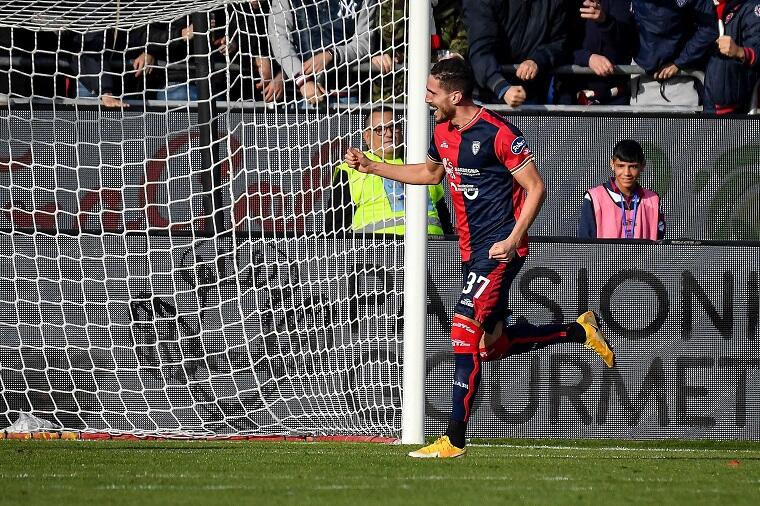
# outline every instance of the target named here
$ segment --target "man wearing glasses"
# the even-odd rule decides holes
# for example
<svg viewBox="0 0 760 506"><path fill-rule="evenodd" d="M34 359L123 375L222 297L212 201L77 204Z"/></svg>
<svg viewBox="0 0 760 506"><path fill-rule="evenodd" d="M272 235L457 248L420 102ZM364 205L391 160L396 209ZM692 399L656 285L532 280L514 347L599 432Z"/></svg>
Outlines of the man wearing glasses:
<svg viewBox="0 0 760 506"><path fill-rule="evenodd" d="M331 204L331 209L326 213L325 226L326 231L340 231L350 229L356 233L404 234L404 221L405 205L404 184L375 175L359 172L343 162L334 170ZM394 122L394 114L391 110L374 109L366 116L363 137L367 148L364 153L370 160L399 165L404 163L401 157L403 146L401 124ZM428 186L428 234L433 235L452 234L452 229L450 215L445 203L442 184Z"/></svg>

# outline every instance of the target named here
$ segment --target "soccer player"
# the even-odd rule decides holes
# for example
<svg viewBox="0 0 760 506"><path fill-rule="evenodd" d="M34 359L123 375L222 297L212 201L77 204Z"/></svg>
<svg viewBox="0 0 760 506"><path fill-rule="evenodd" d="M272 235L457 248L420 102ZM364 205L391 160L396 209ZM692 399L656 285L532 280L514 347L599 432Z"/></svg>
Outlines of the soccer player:
<svg viewBox="0 0 760 506"><path fill-rule="evenodd" d="M426 163L402 165L387 164L371 160L355 148L348 149L345 158L348 165L360 171L411 184L437 185L446 175L456 213L456 224L463 267L463 286L452 322L451 338L455 357L455 367L452 391L452 412L446 433L431 444L408 454L418 458L450 458L464 455L466 429L481 377L482 363L558 343L579 342L593 349L610 368L614 365L614 355L603 336L593 312L586 312L573 323L536 326L527 323L505 326L504 320L508 313L508 298L510 286L523 265L528 253L527 231L539 212L545 196L544 182L535 165L533 157L521 132L502 117L474 104L471 98L473 79L469 65L461 58L442 60L434 65L428 78L426 100L434 109L435 126Z"/></svg>

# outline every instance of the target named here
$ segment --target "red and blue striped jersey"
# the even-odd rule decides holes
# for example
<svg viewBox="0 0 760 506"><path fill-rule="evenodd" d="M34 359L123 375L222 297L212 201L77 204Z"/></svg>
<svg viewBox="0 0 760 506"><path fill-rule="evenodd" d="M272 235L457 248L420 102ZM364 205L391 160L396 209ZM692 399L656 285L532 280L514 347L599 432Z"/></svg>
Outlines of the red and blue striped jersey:
<svg viewBox="0 0 760 506"><path fill-rule="evenodd" d="M525 167L534 159L521 132L504 118L482 107L471 121L459 128L447 121L435 126L428 154L430 159L444 166L447 180L456 215L456 224L462 261L469 261L472 256L488 256L488 251L494 243L506 239L512 231L519 216L525 199L525 191L514 179L513 175ZM525 236L516 251L520 257L528 254L528 242Z"/></svg>

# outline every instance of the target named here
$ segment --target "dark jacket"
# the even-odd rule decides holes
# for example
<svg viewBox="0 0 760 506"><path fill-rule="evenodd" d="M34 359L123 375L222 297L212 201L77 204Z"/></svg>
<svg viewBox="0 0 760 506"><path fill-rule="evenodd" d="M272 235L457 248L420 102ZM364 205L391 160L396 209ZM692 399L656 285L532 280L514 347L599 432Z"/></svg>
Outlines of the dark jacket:
<svg viewBox="0 0 760 506"><path fill-rule="evenodd" d="M71 63L73 72L86 88L98 96L105 94L119 94L126 91L124 81L128 79L134 81L129 61L140 54L140 47L145 36L145 28L136 28L127 32L120 30L100 30L83 33L73 32L66 33L70 38L67 43L72 55Z"/></svg>
<svg viewBox="0 0 760 506"><path fill-rule="evenodd" d="M566 9L562 0L463 0L463 17L468 30L469 50L469 57L475 77L479 85L491 91L496 97L501 98L510 84L518 84L526 86L530 100L531 83L520 83L513 74L508 76L502 72L502 64L518 64L528 59L534 60L538 64L540 74L545 74L562 61L567 40Z"/></svg>
<svg viewBox="0 0 760 506"><path fill-rule="evenodd" d="M736 44L745 48L745 63L722 55L716 50L708 61L705 73L705 110L715 110L728 109L732 112L744 112L748 110L754 85L760 77L760 18L758 4L741 0L737 0L726 5L723 12L725 35L730 35Z"/></svg>
<svg viewBox="0 0 760 506"><path fill-rule="evenodd" d="M170 22L158 22L150 24L147 28L142 43L145 50L160 62L167 62L165 67L159 65L149 77L152 87L163 88L168 82L185 82L195 77L194 59L190 57L194 52L195 38L188 41L182 38L182 30L192 24L194 15L180 17ZM207 14L211 55L210 59L212 67L216 62L225 62L225 56L218 51L218 47L213 45L214 40L227 36L234 43L240 46L240 36L236 21L237 16L228 16L225 9L218 9ZM217 82L224 77L217 73L211 78L215 88L219 87ZM237 53L230 57L235 60ZM195 32L199 30L198 26L194 28ZM202 37L196 33L193 37Z"/></svg>
<svg viewBox="0 0 760 506"><path fill-rule="evenodd" d="M579 10L584 0L579 0L574 10L576 20L581 22L572 28L571 41L575 42L572 47L573 63L577 65L588 66L589 59L592 54L599 54L608 58L613 64L622 65L629 65L638 48L636 27L631 8L631 2L624 0L601 0L601 5L606 18L603 24L581 18L579 14Z"/></svg>
<svg viewBox="0 0 760 506"><path fill-rule="evenodd" d="M601 0L601 5L605 15L605 22L597 23L580 17L579 10L583 4L583 0L578 0L570 5L572 10L567 16L572 20L569 35L572 54L572 64L587 67L592 53L604 56L614 65L628 65L638 50L638 38L630 0ZM560 76L562 83L562 92L573 95L566 100L560 100L560 103L575 103L575 93L581 90L593 90L603 103L613 103L628 104L628 92L624 92L616 99L609 97L611 87L618 87L627 91L630 78L627 74L605 78L582 76Z"/></svg>
<svg viewBox="0 0 760 506"><path fill-rule="evenodd" d="M712 0L632 0L633 10L639 29L639 50L635 60L647 73L653 73L668 63L673 63L682 69L702 67L709 52L713 47L718 36L718 31L714 6Z"/></svg>

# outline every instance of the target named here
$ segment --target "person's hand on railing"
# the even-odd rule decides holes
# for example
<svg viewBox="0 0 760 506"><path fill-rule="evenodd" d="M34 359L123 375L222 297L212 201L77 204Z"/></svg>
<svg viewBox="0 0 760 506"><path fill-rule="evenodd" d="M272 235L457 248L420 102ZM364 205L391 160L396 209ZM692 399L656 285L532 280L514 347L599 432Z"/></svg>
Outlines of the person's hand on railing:
<svg viewBox="0 0 760 506"><path fill-rule="evenodd" d="M261 91L265 102L271 102L280 100L284 94L284 79L281 71L274 77L271 60L266 57L256 57L255 61L261 80L254 86Z"/></svg>
<svg viewBox="0 0 760 506"><path fill-rule="evenodd" d="M310 104L316 104L322 102L325 98L326 92L321 84L312 80L308 80L298 89L303 98L307 100Z"/></svg>
<svg viewBox="0 0 760 506"><path fill-rule="evenodd" d="M378 55L371 57L371 62L374 68L380 71L381 74L385 74L389 73L393 71L395 67L395 63L392 56L386 53Z"/></svg>
<svg viewBox="0 0 760 506"><path fill-rule="evenodd" d="M134 59L133 64L133 69L136 71L135 74L136 77L140 77L144 73L146 76L151 73L156 62L156 58L146 52L144 52Z"/></svg>
<svg viewBox="0 0 760 506"><path fill-rule="evenodd" d="M303 64L302 74L304 75L321 73L325 69L330 66L334 58L331 51L323 51L325 52L317 53Z"/></svg>
<svg viewBox="0 0 760 506"><path fill-rule="evenodd" d="M606 20L606 16L604 11L601 6L600 2L593 0L584 0L582 7L579 9L581 18L590 20L596 23L602 23Z"/></svg>
<svg viewBox="0 0 760 506"><path fill-rule="evenodd" d="M662 81L669 79L677 75L680 70L678 66L673 63L668 63L663 65L660 69L653 74L654 79Z"/></svg>
<svg viewBox="0 0 760 506"><path fill-rule="evenodd" d="M113 108L128 108L131 106L120 99L115 97L109 93L104 93L100 98L101 103L104 107Z"/></svg>
<svg viewBox="0 0 760 506"><path fill-rule="evenodd" d="M523 104L527 97L525 90L522 86L511 86L506 92L503 98L504 102L508 105L512 107L517 107Z"/></svg>
<svg viewBox="0 0 760 506"><path fill-rule="evenodd" d="M263 98L265 102L276 102L282 99L284 95L284 79L281 71L270 80L261 82L257 84L257 87L262 90Z"/></svg>
<svg viewBox="0 0 760 506"><path fill-rule="evenodd" d="M603 77L608 76L613 74L614 68L613 64L605 56L598 54L592 54L589 59L588 65L596 75Z"/></svg>
<svg viewBox="0 0 760 506"><path fill-rule="evenodd" d="M716 41L719 52L723 55L733 59L736 59L743 62L745 58L745 54L744 47L737 45L730 35L721 35Z"/></svg>
<svg viewBox="0 0 760 506"><path fill-rule="evenodd" d="M536 62L532 60L524 60L518 67L516 71L516 76L520 79L524 81L528 81L533 79L537 76L538 72L538 66Z"/></svg>

